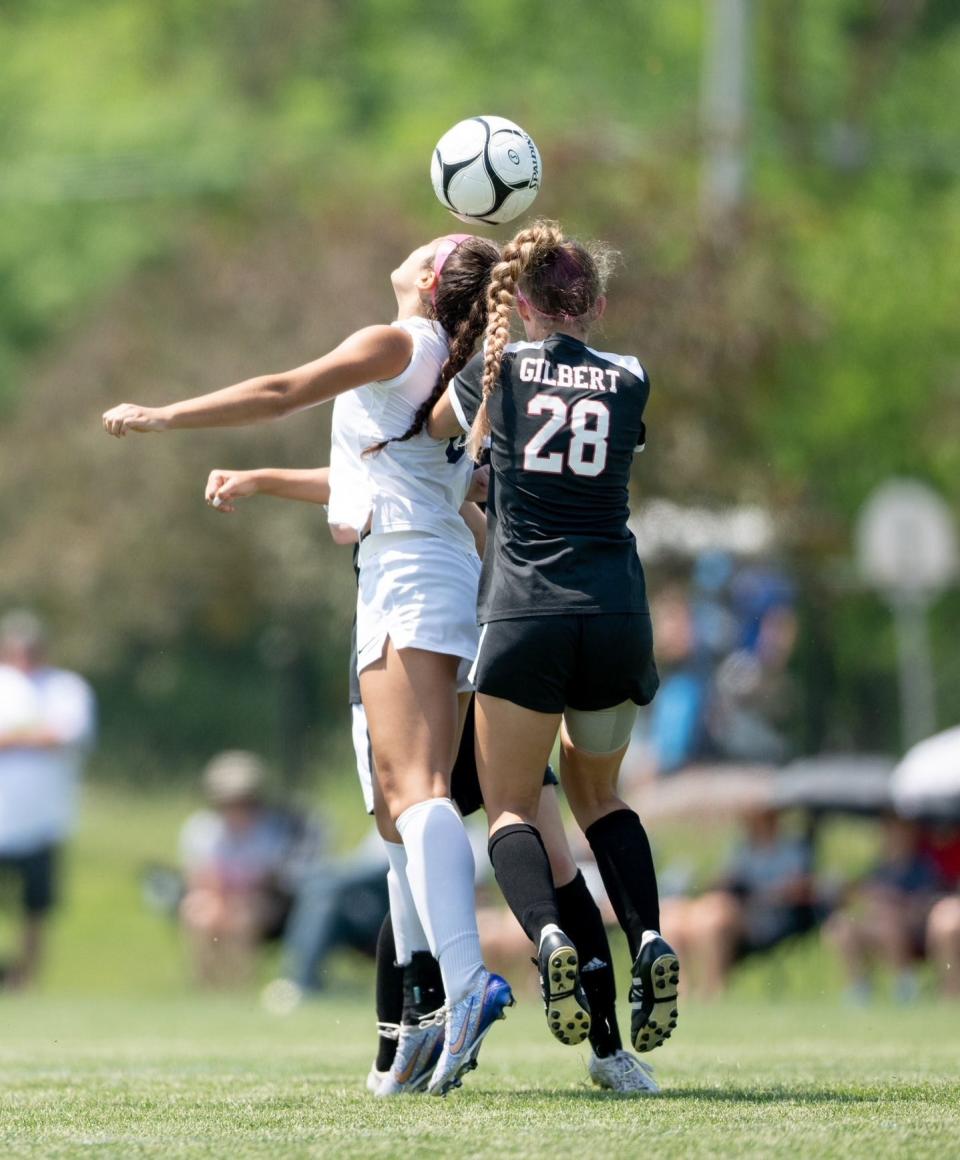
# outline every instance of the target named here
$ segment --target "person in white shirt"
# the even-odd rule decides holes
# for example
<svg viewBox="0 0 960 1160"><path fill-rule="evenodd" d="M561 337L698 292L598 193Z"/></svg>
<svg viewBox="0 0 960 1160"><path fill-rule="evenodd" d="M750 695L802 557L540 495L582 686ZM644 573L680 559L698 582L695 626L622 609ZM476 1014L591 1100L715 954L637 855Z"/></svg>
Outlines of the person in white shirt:
<svg viewBox="0 0 960 1160"><path fill-rule="evenodd" d="M75 673L45 664L46 635L42 623L30 612L14 611L0 619L0 873L18 878L23 919L18 954L6 972L5 987L21 988L33 983L41 966L47 917L56 901L56 873L59 850L75 826L80 773L95 732L95 698L88 683Z"/></svg>
<svg viewBox="0 0 960 1160"><path fill-rule="evenodd" d="M122 403L103 414L104 429L111 435L262 423L335 398L331 460L330 522L360 545L357 635L360 682L377 775L378 827L387 844L398 962L425 948L439 960L447 1000L435 1023L409 1028L398 1049L397 1085L405 1087L414 1071L431 1094L444 1095L474 1065L484 1035L514 1000L507 982L484 968L474 907L474 860L463 824L450 797L450 777L471 686L468 675L477 650L476 598L480 567L472 536L459 515L473 470L458 440L432 438L425 428L431 408L473 353L486 321L488 280L500 253L490 241L466 235L448 235L416 248L390 275L398 309L394 324L364 327L323 357L289 372L257 377L209 394L158 407Z"/></svg>

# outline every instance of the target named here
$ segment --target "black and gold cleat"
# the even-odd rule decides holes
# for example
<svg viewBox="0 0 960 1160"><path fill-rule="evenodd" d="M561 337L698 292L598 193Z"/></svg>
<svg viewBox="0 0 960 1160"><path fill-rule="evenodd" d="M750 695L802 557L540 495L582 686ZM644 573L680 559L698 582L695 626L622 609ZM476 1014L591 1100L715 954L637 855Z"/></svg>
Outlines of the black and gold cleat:
<svg viewBox="0 0 960 1160"><path fill-rule="evenodd" d="M579 958L571 940L561 931L555 931L542 939L537 960L548 1027L555 1038L565 1045L578 1045L588 1037L591 1021L589 1004L579 978Z"/></svg>
<svg viewBox="0 0 960 1160"><path fill-rule="evenodd" d="M635 1049L641 1053L653 1050L670 1037L677 1024L678 1004L679 961L675 952L657 932L647 931L644 936L640 951L633 964L631 989L629 995L631 1010L631 1036Z"/></svg>

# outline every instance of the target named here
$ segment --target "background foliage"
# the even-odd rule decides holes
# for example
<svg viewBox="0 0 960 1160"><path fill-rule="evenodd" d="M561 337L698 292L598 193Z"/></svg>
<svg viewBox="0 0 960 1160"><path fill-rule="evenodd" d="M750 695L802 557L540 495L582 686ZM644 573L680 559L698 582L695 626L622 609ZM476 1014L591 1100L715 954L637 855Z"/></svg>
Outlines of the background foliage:
<svg viewBox="0 0 960 1160"><path fill-rule="evenodd" d="M321 756L342 716L346 635L352 598L349 560L328 545L321 512L261 501L227 521L204 509L199 492L210 467L325 462L329 420L324 408L268 429L110 443L99 433L99 412L122 398L154 403L313 357L359 323L391 316L388 270L416 243L449 227L425 180L430 146L453 121L482 110L513 116L537 137L547 180L537 208L575 231L607 238L625 254L604 337L611 346L637 350L654 374L650 450L636 481L639 494L715 504L760 500L775 511L785 553L802 579L805 607L804 677L820 691L803 734L806 748L839 743L896 746L892 648L886 611L850 585L850 523L869 489L892 472L920 476L960 502L960 339L958 333L960 10L948 0L772 0L752 6L748 193L736 221L720 236L700 227L698 114L704 33L701 3L448 3L399 0L34 1L0 8L0 605L32 602L52 617L63 660L91 674L102 696L106 764L138 773L188 767L226 743L266 748L291 770ZM943 725L960 696L956 640L960 605L955 594L936 610Z"/></svg>

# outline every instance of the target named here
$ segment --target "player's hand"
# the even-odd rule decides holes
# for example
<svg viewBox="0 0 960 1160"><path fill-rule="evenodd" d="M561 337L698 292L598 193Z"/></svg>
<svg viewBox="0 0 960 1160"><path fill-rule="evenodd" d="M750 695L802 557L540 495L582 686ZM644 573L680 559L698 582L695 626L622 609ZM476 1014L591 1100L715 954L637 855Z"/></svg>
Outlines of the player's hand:
<svg viewBox="0 0 960 1160"><path fill-rule="evenodd" d="M205 499L208 505L223 513L232 513L235 509L235 500L255 495L258 490L256 478L252 472L240 471L233 471L226 469L214 469L209 475L205 491Z"/></svg>
<svg viewBox="0 0 960 1160"><path fill-rule="evenodd" d="M123 403L105 412L102 418L104 428L107 433L116 437L124 437L129 431L140 432L158 432L166 429L169 421L165 409L146 407L129 403Z"/></svg>
<svg viewBox="0 0 960 1160"><path fill-rule="evenodd" d="M488 496L490 469L489 464L475 469L466 495L466 500L479 504L486 504Z"/></svg>

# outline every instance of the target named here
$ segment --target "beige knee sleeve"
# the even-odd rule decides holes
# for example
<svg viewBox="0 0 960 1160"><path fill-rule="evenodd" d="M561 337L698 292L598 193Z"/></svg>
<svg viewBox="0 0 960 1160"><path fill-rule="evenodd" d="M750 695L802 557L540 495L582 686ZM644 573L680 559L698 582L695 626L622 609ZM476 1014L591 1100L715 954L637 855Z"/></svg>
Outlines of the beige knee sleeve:
<svg viewBox="0 0 960 1160"><path fill-rule="evenodd" d="M625 746L630 739L637 712L637 706L630 700L611 708L597 711L584 711L567 708L564 712L564 720L568 734L575 747L591 754L604 755L615 752Z"/></svg>

